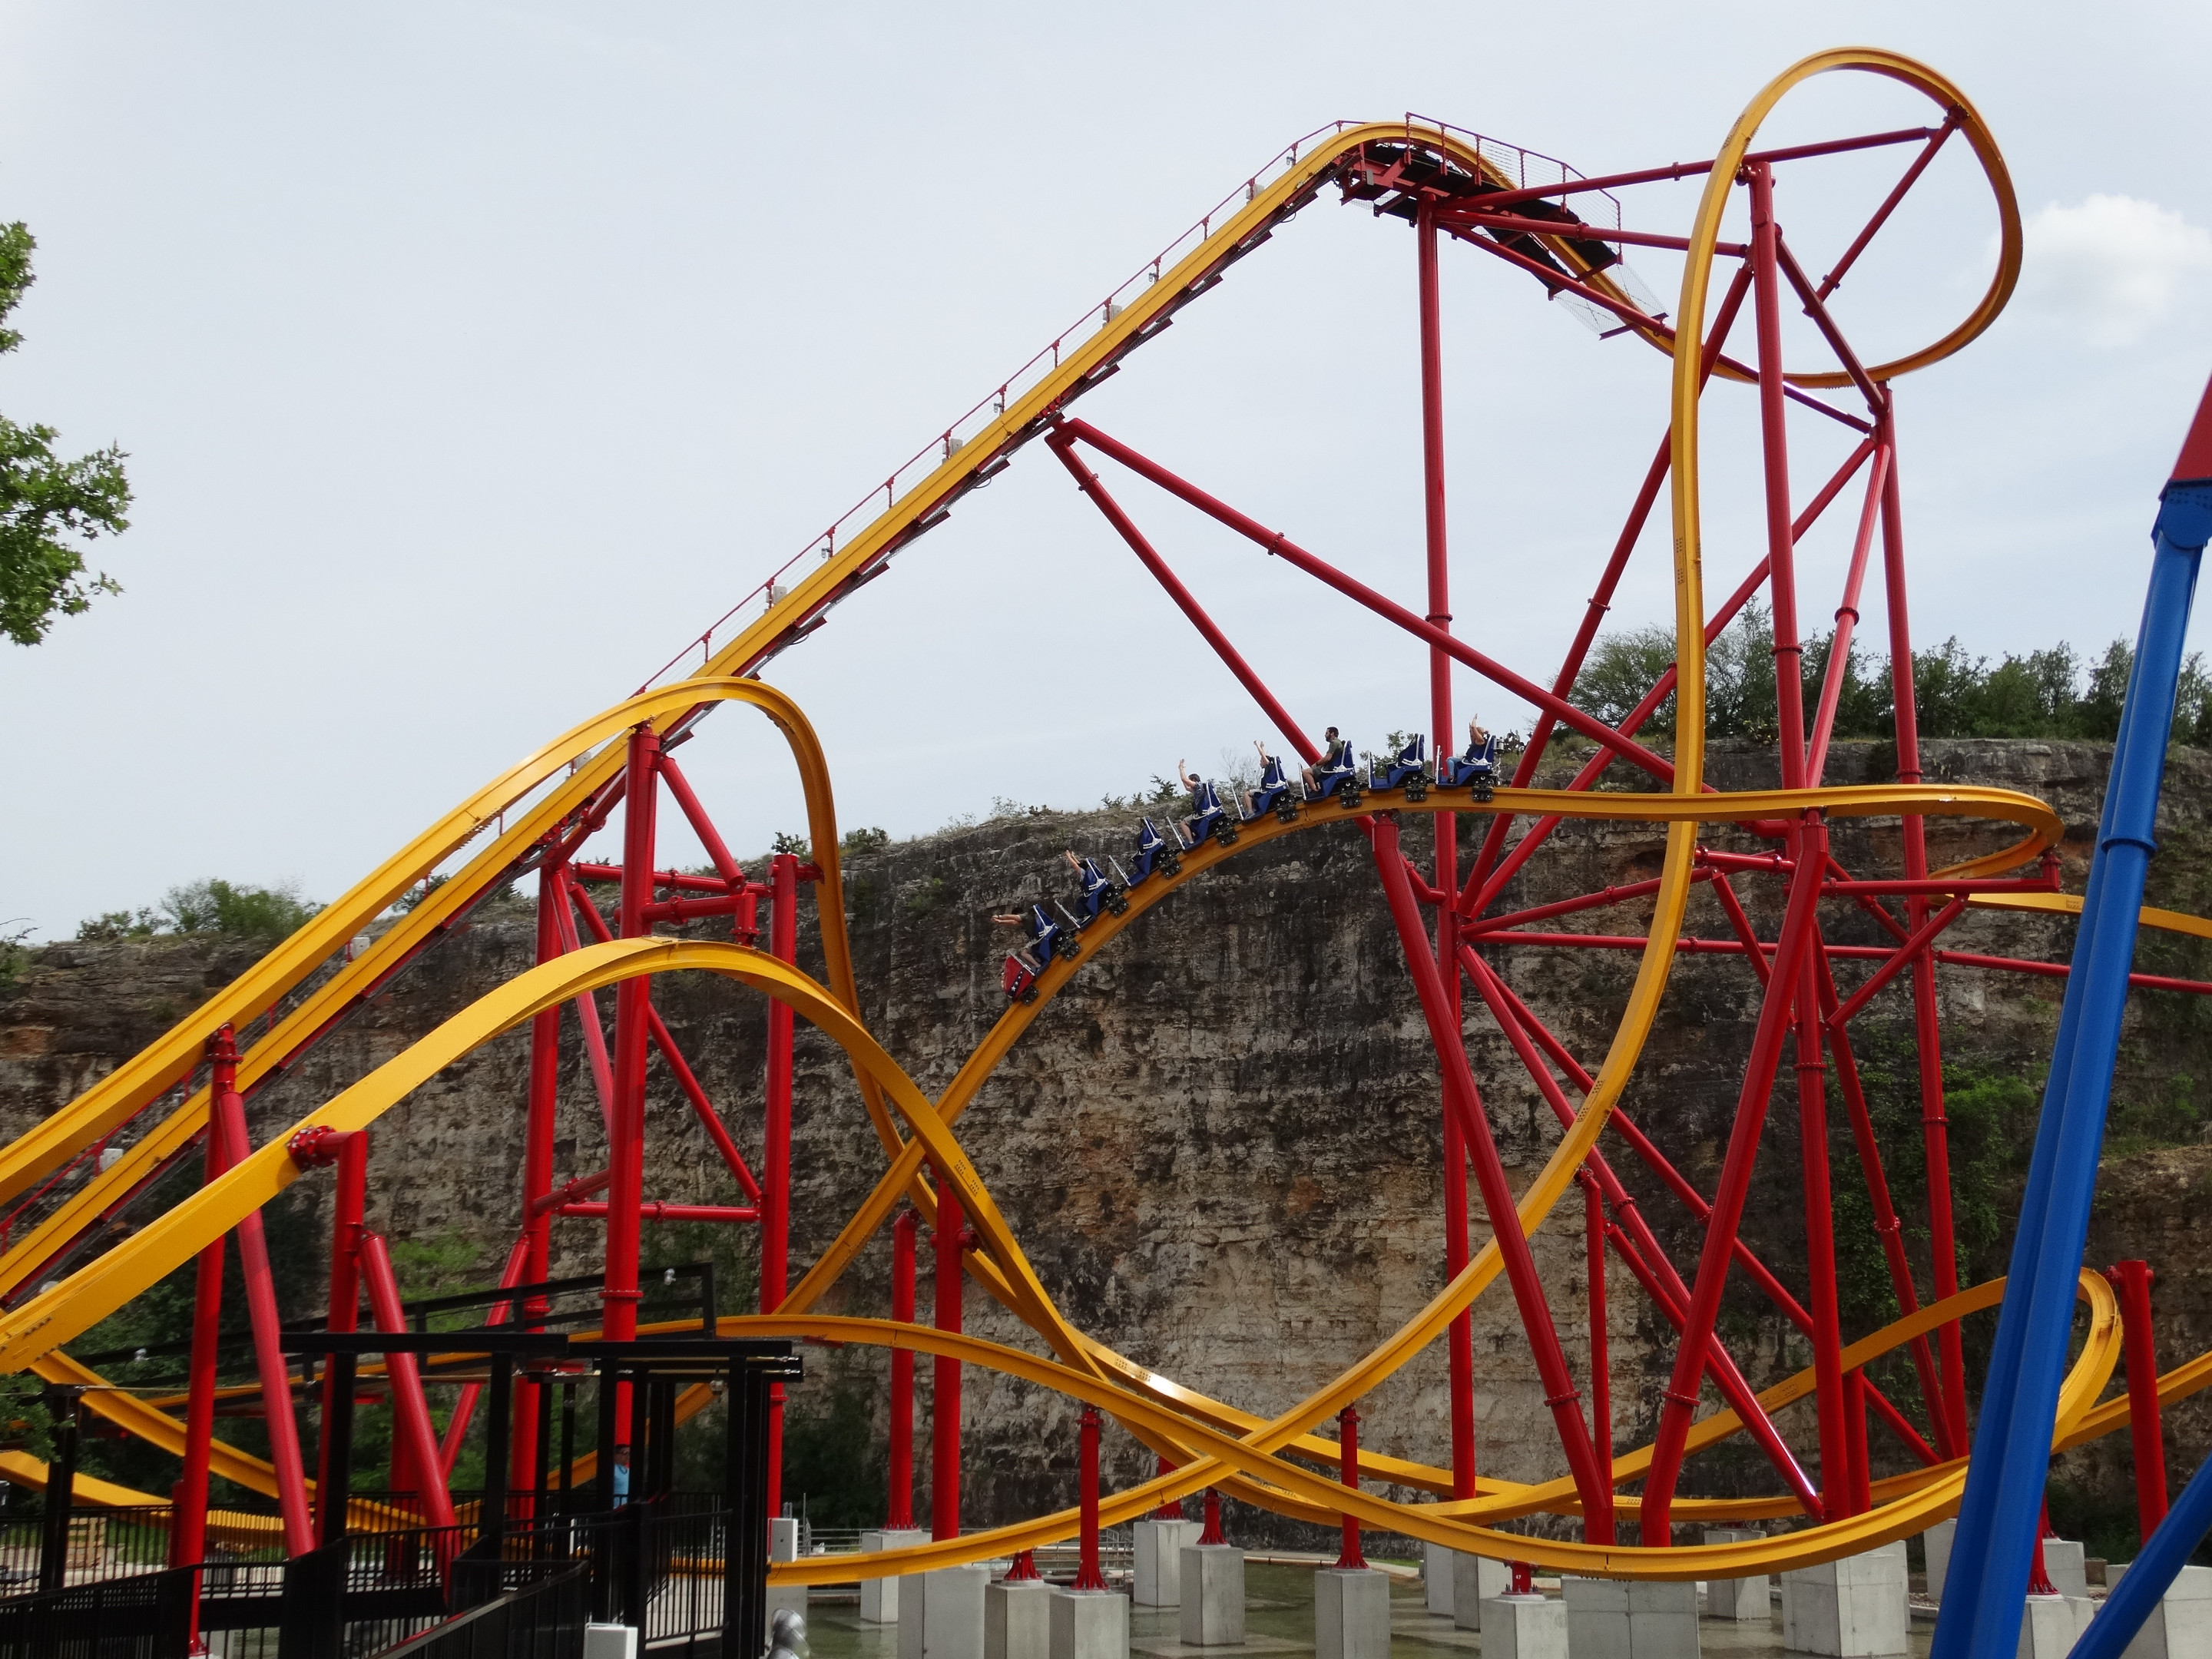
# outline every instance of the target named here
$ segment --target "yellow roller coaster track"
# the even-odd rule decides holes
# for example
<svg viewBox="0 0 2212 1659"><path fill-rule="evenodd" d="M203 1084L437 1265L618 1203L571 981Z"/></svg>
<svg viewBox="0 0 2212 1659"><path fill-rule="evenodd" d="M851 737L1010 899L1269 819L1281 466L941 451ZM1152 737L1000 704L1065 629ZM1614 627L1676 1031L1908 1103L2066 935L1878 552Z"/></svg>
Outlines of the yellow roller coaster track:
<svg viewBox="0 0 2212 1659"><path fill-rule="evenodd" d="M1128 891L1127 914L1102 914L1038 978L1034 1001L1013 1003L933 1103L861 1024L842 904L820 906L828 984L741 945L641 937L585 947L518 975L313 1111L211 1183L50 1286L0 1313L0 1368L85 1386L93 1410L164 1449L182 1447L182 1425L66 1357L61 1348L236 1225L302 1174L286 1148L299 1130L363 1128L439 1071L546 1008L637 975L693 971L722 975L781 1002L838 1043L851 1062L888 1162L874 1190L774 1316L722 1320L724 1333L869 1344L950 1356L1096 1404L1180 1467L1104 1501L1109 1523L1213 1484L1289 1516L1334 1522L1340 1515L1439 1544L1582 1573L1669 1578L1729 1577L1834 1559L1920 1529L1955 1507L1966 1471L1956 1461L1877 1483L1870 1512L1755 1542L1670 1550L1589 1545L1500 1532L1493 1523L1536 1513L1577 1514L1572 1484L1482 1480L1474 1499L1401 1504L1345 1486L1324 1473L1338 1449L1310 1431L1432 1344L1501 1271L1494 1241L1387 1341L1276 1419L1263 1420L1158 1375L1085 1336L1055 1306L952 1131L980 1088L1054 996L1135 918L1231 857L1310 827L1389 811L1545 816L1667 825L1666 855L1637 979L1609 1050L1569 1129L1519 1201L1518 1225L1532 1235L1570 1188L1620 1097L1651 1028L1680 935L1699 825L1799 817L1948 817L2015 826L2023 836L1938 873L1963 879L2014 869L2057 843L2063 825L2045 804L2008 790L1910 785L1710 793L1704 781L1705 657L1698 461L1700 379L1695 353L1674 360L1672 473L1679 726L1669 793L1501 789L1483 805L1454 792L1370 791L1355 811L1329 805L1247 824L1232 846L1207 843ZM1510 184L1480 148L1451 131L1395 122L1344 126L1261 185L1182 258L957 446L947 436L945 461L800 579L685 680L641 692L572 730L477 792L143 1053L0 1153L0 1200L15 1198L182 1088L174 1109L0 1258L0 1292L16 1293L192 1141L206 1121L207 1092L189 1088L208 1031L299 999L241 1060L239 1085L250 1089L530 863L548 836L612 804L626 734L643 721L678 733L721 702L758 706L783 732L798 763L824 896L842 893L830 773L804 714L757 672L1009 457L1308 201L1362 145L1415 140L1496 183ZM979 1235L968 1269L1048 1346L1049 1358L945 1331L812 1311L902 1198L934 1214L924 1164L953 1183ZM2002 228L1996 274L1966 319L1933 344L1865 372L1879 382L1950 356L1985 328L2008 299L2019 267L2019 216L2000 155L1972 104L1935 71L1887 52L1846 48L1808 58L1769 84L1737 121L1711 168L1693 226L1675 329L1701 339L1720 218L1740 162L1776 102L1811 76L1843 70L1885 76L1926 94L1959 124L1992 188ZM2085 1272L2086 1335L2061 1397L2057 1444L2073 1444L2125 1422L2125 1398L2097 1405L2118 1356L2118 1318L2109 1287ZM871 1559L892 1574L980 1559L1071 1534L1073 1510ZM1924 1308L1844 1350L1855 1366L1998 1300L1990 1283ZM395 900L481 840L460 870L319 985L301 988ZM1769 1519L1802 1512L1786 1498L1683 1500L1679 1518ZM1447 1493L1449 1473L1403 1459L1368 1457L1372 1477ZM218 1444L216 1472L253 1491L273 1491L269 1465ZM2160 1397L2177 1400L2212 1382L2212 1354L2162 1377ZM776 1567L778 1583L849 1577L849 1563L817 1559ZM1729 1410L1698 1421L1691 1446L1713 1445L1743 1426ZM1771 1412L1812 1390L1808 1370L1758 1395ZM1595 289L1613 291L1562 239L1546 246ZM2061 912L2079 904L2057 894L1975 900ZM2147 909L2145 923L2205 935L2212 923ZM1638 1479L1649 1449L1615 1459L1616 1483ZM141 1501L140 1495L89 1484L92 1502ZM0 1472L35 1485L40 1472L15 1456ZM1792 374L1804 386L1839 386L1844 374ZM1641 330L1651 344L1671 352L1673 335Z"/></svg>

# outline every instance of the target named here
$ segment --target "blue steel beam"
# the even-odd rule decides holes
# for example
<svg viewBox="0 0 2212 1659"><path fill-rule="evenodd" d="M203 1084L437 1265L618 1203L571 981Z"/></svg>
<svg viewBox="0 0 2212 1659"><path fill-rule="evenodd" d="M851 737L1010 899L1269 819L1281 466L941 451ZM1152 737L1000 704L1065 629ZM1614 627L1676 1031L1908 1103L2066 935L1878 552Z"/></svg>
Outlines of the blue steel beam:
<svg viewBox="0 0 2212 1659"><path fill-rule="evenodd" d="M2188 621L2203 547L2212 534L2212 386L2209 385L2172 477L2161 493L2145 609L2125 700L1956 1533L1930 1659L2013 1659L2016 1652L2100 1149L2155 821ZM2131 1601L2163 1593L2153 1571ZM2146 1561L2122 1583L2130 1591Z"/></svg>

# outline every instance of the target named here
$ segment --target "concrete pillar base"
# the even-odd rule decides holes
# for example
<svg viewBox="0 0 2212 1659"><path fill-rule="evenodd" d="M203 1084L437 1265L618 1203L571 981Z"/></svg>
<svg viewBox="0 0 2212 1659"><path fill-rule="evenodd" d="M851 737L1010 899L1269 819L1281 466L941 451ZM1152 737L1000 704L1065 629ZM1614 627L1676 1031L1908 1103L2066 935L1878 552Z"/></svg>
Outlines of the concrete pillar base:
<svg viewBox="0 0 2212 1659"><path fill-rule="evenodd" d="M805 1619L809 1610L809 1594L807 1585L770 1585L768 1589L766 1621L763 1631L763 1642L773 1642L775 1616L781 1612L791 1611ZM769 1559L771 1563L797 1560L800 1524L796 1517L772 1517L769 1525Z"/></svg>
<svg viewBox="0 0 2212 1659"><path fill-rule="evenodd" d="M2063 1659L2087 1629L2096 1605L2084 1596L2029 1595L2026 1599L2016 1659Z"/></svg>
<svg viewBox="0 0 2212 1659"><path fill-rule="evenodd" d="M1771 1605L1768 1575L1762 1573L1749 1577L1707 1581L1705 1612L1707 1617L1739 1622L1765 1624L1771 1620ZM1767 1536L1761 1531L1739 1529L1706 1529L1702 1537L1706 1545L1755 1541Z"/></svg>
<svg viewBox="0 0 2212 1659"><path fill-rule="evenodd" d="M1389 1595L1388 1577L1377 1570L1328 1568L1315 1572L1316 1659L1389 1659L1390 1650Z"/></svg>
<svg viewBox="0 0 2212 1659"><path fill-rule="evenodd" d="M1695 1582L1641 1582L1566 1577L1563 1583L1570 1659L1698 1659L1699 1645Z"/></svg>
<svg viewBox="0 0 2212 1659"><path fill-rule="evenodd" d="M2054 1588L2063 1596L2086 1599L2087 1595L2085 1545L2080 1541L2046 1536L2042 1541L2045 1569Z"/></svg>
<svg viewBox="0 0 2212 1659"><path fill-rule="evenodd" d="M897 1659L984 1659L984 1603L989 1569L978 1565L945 1568L905 1577L901 1582Z"/></svg>
<svg viewBox="0 0 2212 1659"><path fill-rule="evenodd" d="M585 1626L581 1659L636 1659L638 1632L635 1627L614 1624L588 1623Z"/></svg>
<svg viewBox="0 0 2212 1659"><path fill-rule="evenodd" d="M863 1622L883 1624L899 1622L899 1577L862 1579L860 1588L860 1617ZM929 1541L929 1532L920 1528L866 1530L860 1535L860 1549L866 1553L908 1547Z"/></svg>
<svg viewBox="0 0 2212 1659"><path fill-rule="evenodd" d="M1509 1594L1511 1579L1510 1567L1505 1563L1466 1553L1446 1552L1452 1555L1452 1602L1455 1628L1480 1630L1481 1608L1490 1600Z"/></svg>
<svg viewBox="0 0 2212 1659"><path fill-rule="evenodd" d="M1454 1561L1458 1553L1443 1546L1424 1542L1423 1576L1426 1610L1432 1614L1450 1617L1454 1611Z"/></svg>
<svg viewBox="0 0 2212 1659"><path fill-rule="evenodd" d="M1900 1540L1856 1556L1816 1566L1790 1571L1782 1574L1784 1646L1790 1650L1826 1656L1830 1659L1863 1659L1907 1653L1910 1621L1907 1565L1904 1541Z"/></svg>
<svg viewBox="0 0 2212 1659"><path fill-rule="evenodd" d="M1000 1581L988 1583L985 1593L984 1659L1050 1659L1050 1597L1053 1588L1040 1578L1018 1581Z"/></svg>
<svg viewBox="0 0 2212 1659"><path fill-rule="evenodd" d="M1201 1524L1186 1520L1146 1520L1134 1522L1133 1597L1135 1605L1147 1607L1173 1607L1181 1604L1181 1552L1186 1545L1194 1543L1203 1529Z"/></svg>
<svg viewBox="0 0 2212 1659"><path fill-rule="evenodd" d="M1569 1659L1567 1611L1564 1601L1550 1600L1540 1595L1508 1595L1486 1599L1480 1609L1483 1659Z"/></svg>
<svg viewBox="0 0 2212 1659"><path fill-rule="evenodd" d="M1182 1591L1180 1638L1182 1645L1195 1647L1238 1645L1245 1641L1244 1553L1240 1547L1188 1544L1183 1547L1180 1565Z"/></svg>
<svg viewBox="0 0 2212 1659"><path fill-rule="evenodd" d="M1053 1588L1049 1592L1049 1659L1128 1659L1129 1601L1117 1591L1079 1591Z"/></svg>
<svg viewBox="0 0 2212 1659"><path fill-rule="evenodd" d="M2185 1565L2124 1653L2123 1659L2212 1659L2212 1567ZM2107 1567L2107 1584L2117 1585L2127 1567L2116 1564Z"/></svg>
<svg viewBox="0 0 2212 1659"><path fill-rule="evenodd" d="M1940 1603L1948 1574L1948 1565L1957 1522L1954 1518L1937 1522L1922 1534L1926 1557L1927 1595Z"/></svg>

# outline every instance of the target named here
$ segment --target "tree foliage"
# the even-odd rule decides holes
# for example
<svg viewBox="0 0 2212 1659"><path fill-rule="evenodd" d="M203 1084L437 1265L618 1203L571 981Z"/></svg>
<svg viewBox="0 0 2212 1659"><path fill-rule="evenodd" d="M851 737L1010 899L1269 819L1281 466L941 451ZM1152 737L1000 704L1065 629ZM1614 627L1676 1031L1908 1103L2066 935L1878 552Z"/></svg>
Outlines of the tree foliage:
<svg viewBox="0 0 2212 1659"><path fill-rule="evenodd" d="M288 886L262 888L211 878L173 887L157 907L106 913L80 923L77 934L79 940L107 941L163 935L183 936L219 934L275 943L291 935L321 908Z"/></svg>
<svg viewBox="0 0 2212 1659"><path fill-rule="evenodd" d="M104 572L88 575L82 546L103 534L122 532L132 497L123 465L125 454L115 446L71 459L56 454L56 429L41 424L23 425L0 416L0 630L18 645L36 645L58 616L81 614L97 593L118 593L121 587ZM6 324L34 279L30 264L35 240L21 222L0 227L0 355L20 346L23 335Z"/></svg>
<svg viewBox="0 0 2212 1659"><path fill-rule="evenodd" d="M2116 639L2094 659L2085 659L2068 643L1997 659L1972 654L1954 637L1914 653L1913 690L1918 730L1922 737L2059 738L2110 741L2115 737L2133 658L2129 642ZM1777 735L1777 688L1771 615L1754 602L1714 641L1708 653L1708 734L1771 743ZM1577 706L1613 726L1625 720L1675 663L1674 629L1654 625L1604 635L1595 643L1571 696ZM1837 738L1891 737L1894 709L1890 663L1885 655L1854 648L1843 667L1834 729ZM2212 678L2197 653L2183 666L2172 740L2212 748ZM1833 639L1827 634L1807 641L1803 653L1804 706L1808 730L1819 705ZM1672 688L1639 728L1653 735L1672 735L1677 716Z"/></svg>

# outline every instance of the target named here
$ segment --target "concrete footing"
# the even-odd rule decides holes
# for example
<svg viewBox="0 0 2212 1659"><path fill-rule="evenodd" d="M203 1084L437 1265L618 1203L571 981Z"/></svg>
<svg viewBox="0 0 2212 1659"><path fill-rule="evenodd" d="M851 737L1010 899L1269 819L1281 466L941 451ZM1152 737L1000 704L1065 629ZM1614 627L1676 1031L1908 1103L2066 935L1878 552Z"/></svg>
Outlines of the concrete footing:
<svg viewBox="0 0 2212 1659"><path fill-rule="evenodd" d="M1180 1565L1182 1591L1180 1638L1182 1645L1195 1647L1239 1645L1245 1641L1244 1555L1241 1547L1189 1544L1183 1547Z"/></svg>
<svg viewBox="0 0 2212 1659"><path fill-rule="evenodd" d="M2063 1659L2087 1629L2096 1605L2086 1597L2059 1595L2029 1595L2026 1599L2016 1659Z"/></svg>
<svg viewBox="0 0 2212 1659"><path fill-rule="evenodd" d="M1707 1580L1705 1615L1725 1620L1766 1625L1771 1615L1769 1576L1763 1572L1750 1577ZM1702 1534L1705 1544L1714 1545L1754 1541L1767 1536L1761 1531L1738 1529L1708 1529Z"/></svg>
<svg viewBox="0 0 2212 1659"><path fill-rule="evenodd" d="M1181 1556L1184 1546L1194 1543L1203 1530L1201 1524L1186 1520L1146 1519L1133 1523L1133 1601L1142 1607L1175 1607L1181 1602Z"/></svg>
<svg viewBox="0 0 2212 1659"><path fill-rule="evenodd" d="M1784 1648L1826 1656L1830 1659L1863 1659L1907 1653L1910 1623L1907 1565L1904 1541L1900 1540L1856 1556L1816 1566L1789 1571L1782 1575Z"/></svg>
<svg viewBox="0 0 2212 1659"><path fill-rule="evenodd" d="M1480 1608L1482 1659L1569 1659L1568 1614L1565 1602L1535 1595L1507 1595L1488 1599Z"/></svg>
<svg viewBox="0 0 2212 1659"><path fill-rule="evenodd" d="M1467 1553L1446 1552L1454 1557L1452 1570L1454 1622L1458 1629L1480 1630L1481 1609L1488 1601L1509 1593L1512 1572L1508 1564Z"/></svg>
<svg viewBox="0 0 2212 1659"><path fill-rule="evenodd" d="M980 1565L945 1568L905 1577L900 1583L897 1659L983 1659L985 1597L989 1570Z"/></svg>
<svg viewBox="0 0 2212 1659"><path fill-rule="evenodd" d="M763 1641L772 1640L775 1618L779 1612L793 1611L804 1619L809 1613L809 1592L807 1585L770 1585L768 1589L766 1621L763 1631ZM796 1517L771 1517L769 1523L769 1559L771 1563L797 1560L800 1524Z"/></svg>
<svg viewBox="0 0 2212 1659"><path fill-rule="evenodd" d="M1459 1553L1446 1547L1425 1542L1423 1547L1423 1577L1426 1611L1430 1613L1449 1617L1454 1613L1454 1561Z"/></svg>
<svg viewBox="0 0 2212 1659"><path fill-rule="evenodd" d="M1066 1590L1055 1587L1049 1591L1049 1659L1127 1659L1129 1650L1129 1601L1116 1590Z"/></svg>
<svg viewBox="0 0 2212 1659"><path fill-rule="evenodd" d="M1389 1577L1376 1569L1327 1568L1315 1572L1316 1659L1389 1659L1390 1650Z"/></svg>
<svg viewBox="0 0 2212 1659"><path fill-rule="evenodd" d="M2046 1572L2056 1591L2063 1596L2087 1599L2086 1547L2082 1542L2047 1536L2041 1540Z"/></svg>
<svg viewBox="0 0 2212 1659"><path fill-rule="evenodd" d="M860 1586L860 1617L864 1622L884 1624L898 1622L900 1577L863 1579ZM921 1528L864 1530L860 1535L860 1549L866 1553L903 1548L929 1541L930 1533Z"/></svg>
<svg viewBox="0 0 2212 1659"><path fill-rule="evenodd" d="M1640 1582L1569 1577L1563 1579L1569 1659L1696 1659L1699 1652L1697 1591L1694 1582Z"/></svg>
<svg viewBox="0 0 2212 1659"><path fill-rule="evenodd" d="M1940 1602L1948 1575L1948 1564L1957 1523L1954 1517L1937 1522L1922 1534L1925 1554L1927 1593L1929 1598Z"/></svg>
<svg viewBox="0 0 2212 1659"><path fill-rule="evenodd" d="M983 1659L1050 1659L1050 1598L1053 1588L1042 1579L990 1582L985 1589Z"/></svg>
<svg viewBox="0 0 2212 1659"><path fill-rule="evenodd" d="M2212 1659L2212 1567L2185 1565L2124 1653L2123 1659ZM2116 1585L2127 1569L2123 1563L2106 1567L2107 1584Z"/></svg>

